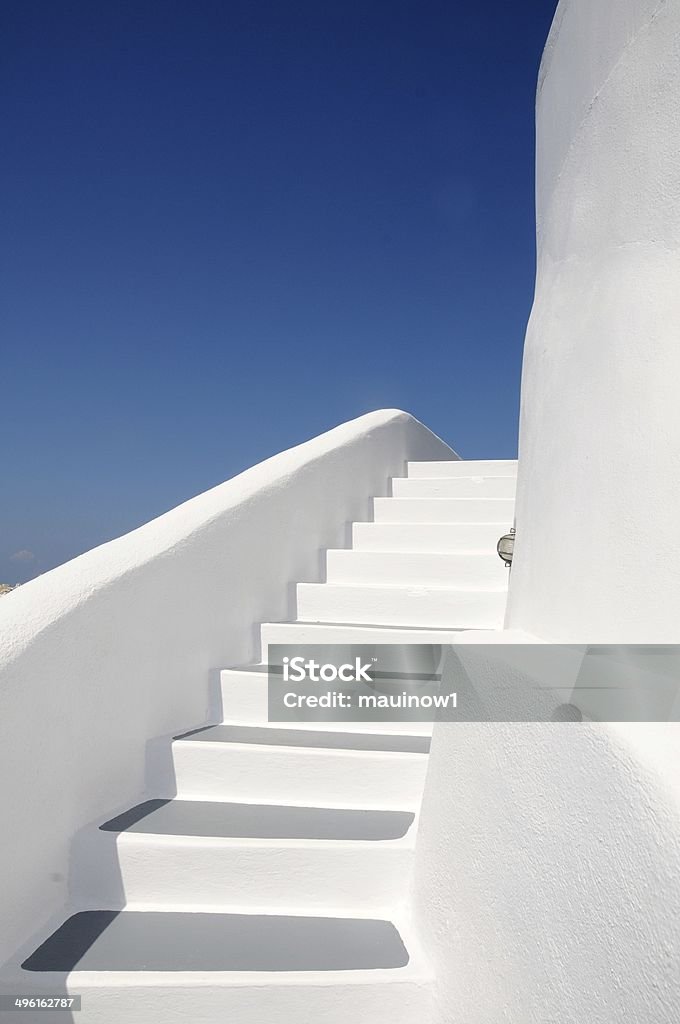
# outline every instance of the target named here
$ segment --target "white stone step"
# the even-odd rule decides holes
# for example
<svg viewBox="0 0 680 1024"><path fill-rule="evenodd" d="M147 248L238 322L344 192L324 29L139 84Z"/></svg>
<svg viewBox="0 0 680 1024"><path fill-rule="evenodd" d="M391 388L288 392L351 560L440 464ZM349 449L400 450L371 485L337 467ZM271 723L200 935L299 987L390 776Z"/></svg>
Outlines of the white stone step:
<svg viewBox="0 0 680 1024"><path fill-rule="evenodd" d="M280 744L281 729L267 729L269 743L235 742L223 739L225 727L218 727L172 742L173 774L160 774L153 782L153 791L162 797L178 796L186 799L291 804L316 806L411 810L419 805L427 764L427 754L409 750L353 749L347 745L366 738L357 733L343 733L343 747L301 745L289 746ZM316 735L328 742L337 734L319 731ZM394 738L385 734L377 738L383 743ZM265 731L251 728L250 733Z"/></svg>
<svg viewBox="0 0 680 1024"><path fill-rule="evenodd" d="M294 622L263 623L260 631L262 660L267 661L269 644L290 645L315 644L368 644L391 645L397 644L434 645L453 643L460 639L462 630L454 628L392 627L379 625L349 624L345 622L322 623Z"/></svg>
<svg viewBox="0 0 680 1024"><path fill-rule="evenodd" d="M481 476L517 476L517 460L461 460L450 462L408 462L408 478L439 478Z"/></svg>
<svg viewBox="0 0 680 1024"><path fill-rule="evenodd" d="M471 629L479 628L500 629L503 624L506 601L506 590L470 590L427 587L345 586L330 584L298 584L297 591L298 618L304 621L357 623Z"/></svg>
<svg viewBox="0 0 680 1024"><path fill-rule="evenodd" d="M167 904L209 909L226 906L271 913L283 912L351 914L373 912L381 914L402 903L407 895L404 881L411 869L414 841L414 812L366 810L176 800L147 802L80 836L75 851L78 902L82 907L124 906L126 902L142 902L160 907Z"/></svg>
<svg viewBox="0 0 680 1024"><path fill-rule="evenodd" d="M352 545L354 550L360 551L468 553L479 552L498 558L496 550L498 540L507 530L508 523L457 524L439 523L354 523L352 530Z"/></svg>
<svg viewBox="0 0 680 1024"><path fill-rule="evenodd" d="M475 553L469 554L413 552L379 552L347 550L328 550L327 555L327 583L332 584L369 585L431 586L506 589L508 581L507 569L495 551L479 554Z"/></svg>
<svg viewBox="0 0 680 1024"><path fill-rule="evenodd" d="M378 971L295 973L292 979L284 974L269 972L214 973L152 972L73 971L67 974L17 972L3 980L3 990L16 994L53 996L62 994L81 995L84 1011L71 1016L69 1012L39 1012L31 1024L77 1021L82 1024L221 1024L232 1021L241 1024L288 1024L292 1022L321 1021L325 1024L346 1024L350 1021L372 1024L411 1024L428 1019L430 1000L430 980L423 972L407 966L398 970ZM15 1019L29 1023L31 1015L22 1011Z"/></svg>
<svg viewBox="0 0 680 1024"><path fill-rule="evenodd" d="M268 675L266 666L262 666L221 670L221 690L224 722L254 725L268 724ZM331 721L325 722L306 722L295 723L295 728L299 728L368 733L393 733L399 735L429 735L432 731L432 723L422 722L343 722ZM277 727L278 723L272 723L272 727Z"/></svg>
<svg viewBox="0 0 680 1024"><path fill-rule="evenodd" d="M507 499L483 499L407 498L379 497L373 499L374 519L376 523L496 523L506 528L512 525L514 518L514 501Z"/></svg>
<svg viewBox="0 0 680 1024"><path fill-rule="evenodd" d="M514 499L516 488L516 478L507 476L465 477L446 478L394 478L391 483L391 495L396 498L497 498Z"/></svg>
<svg viewBox="0 0 680 1024"><path fill-rule="evenodd" d="M101 922L70 918L43 949L35 950L32 969L22 969L17 962L6 966L1 977L2 991L28 995L80 994L83 1009L72 1017L81 1024L163 1024L183 1021L199 1024L233 1021L242 1024L286 1024L314 1020L329 1024L347 1024L347 1020L377 1024L407 1024L426 1019L430 1003L431 971L406 927L396 928L390 921L363 918L257 915L192 913L170 906L160 913L142 904L132 904L121 913L97 911ZM71 1013L34 1013L35 1021L71 1018ZM311 969L298 970L298 962L310 965ZM30 1020L31 1013L21 1013L21 1019Z"/></svg>

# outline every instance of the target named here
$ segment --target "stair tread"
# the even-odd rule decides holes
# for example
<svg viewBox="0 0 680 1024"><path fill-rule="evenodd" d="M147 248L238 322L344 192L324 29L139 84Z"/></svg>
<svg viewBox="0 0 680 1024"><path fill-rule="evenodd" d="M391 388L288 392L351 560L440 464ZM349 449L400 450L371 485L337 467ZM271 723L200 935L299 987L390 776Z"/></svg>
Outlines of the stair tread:
<svg viewBox="0 0 680 1024"><path fill-rule="evenodd" d="M506 473L492 472L488 473L482 472L476 472L472 470L466 474L458 475L454 478L444 478L435 476L429 477L419 477L414 479L435 481L440 482L447 479L464 480L477 480L482 479L486 480L507 479L516 479L516 473ZM392 480L407 480L412 478L401 476L394 476Z"/></svg>
<svg viewBox="0 0 680 1024"><path fill-rule="evenodd" d="M166 799L152 799L137 805L101 825L101 831L180 836L261 839L286 839L360 841L387 841L403 838L413 823L415 815L409 812L244 803Z"/></svg>
<svg viewBox="0 0 680 1024"><path fill-rule="evenodd" d="M190 740L194 741L311 748L318 749L339 749L372 752L388 752L428 754L430 745L429 736L377 733L332 732L324 730L273 728L263 726L245 726L226 724L205 727L175 736L176 741Z"/></svg>
<svg viewBox="0 0 680 1024"><path fill-rule="evenodd" d="M383 503L388 502L427 502L431 501L455 503L495 503L514 504L513 499L508 497L462 496L429 497L419 495L411 496L378 496L372 500Z"/></svg>
<svg viewBox="0 0 680 1024"><path fill-rule="evenodd" d="M430 460L410 460L408 464L412 466L445 466L466 467L470 465L501 465L506 464L510 466L517 466L518 462L517 458L511 459L467 459L459 458L461 459L438 460L434 461Z"/></svg>
<svg viewBox="0 0 680 1024"><path fill-rule="evenodd" d="M431 681L435 679L440 680L442 675L438 670L438 659L433 657L426 662L421 662L411 667L405 662L403 670L390 667L384 671L378 670L374 673L374 677L383 680L387 683L402 684L420 680ZM224 673L245 673L260 677L268 682L270 672L279 676L283 673L281 664L250 663L244 666L232 666L220 671ZM229 720L216 724L242 724ZM273 722L266 724L273 728L278 727L278 723ZM378 649L384 645L375 645ZM425 647L432 647L428 643Z"/></svg>
<svg viewBox="0 0 680 1024"><path fill-rule="evenodd" d="M385 550L368 551L355 548L328 548L326 554L335 558L349 558L368 561L373 561L379 564L395 560L417 564L434 564L443 561L453 564L463 561L469 560L474 564L478 564L482 558L489 558L489 548L470 549L458 552L442 550L436 551L401 550L397 549L393 551ZM378 526L379 524L361 524ZM388 525L400 525L398 524L384 524Z"/></svg>
<svg viewBox="0 0 680 1024"><path fill-rule="evenodd" d="M406 626L357 623L349 623L342 621L336 621L322 624L327 627L336 626L340 628L348 627L366 631L374 629L387 633L392 632L426 633L441 634L442 642L446 642L445 636L452 633L464 632L464 628L446 627L414 626ZM262 628L285 626L299 626L318 625L313 623L307 623L297 619L288 619L262 623Z"/></svg>
<svg viewBox="0 0 680 1024"><path fill-rule="evenodd" d="M433 583L398 582L346 582L319 582L315 583L303 582L297 584L297 588L313 589L311 588L327 588L331 590L382 591L419 591L458 594L494 594L507 592L507 586L494 586L472 587L443 585L439 582Z"/></svg>
<svg viewBox="0 0 680 1024"><path fill-rule="evenodd" d="M95 971L166 972L197 971L284 971L339 971L403 968L410 959L398 931L391 922L382 920L250 914L92 910L74 914L22 963L23 970L39 972Z"/></svg>

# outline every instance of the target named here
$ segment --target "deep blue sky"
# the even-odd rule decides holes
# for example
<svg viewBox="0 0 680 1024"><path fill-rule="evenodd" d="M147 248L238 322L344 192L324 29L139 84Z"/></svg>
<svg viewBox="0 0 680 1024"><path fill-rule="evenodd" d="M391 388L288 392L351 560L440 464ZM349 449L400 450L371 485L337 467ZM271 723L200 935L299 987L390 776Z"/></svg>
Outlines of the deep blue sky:
<svg viewBox="0 0 680 1024"><path fill-rule="evenodd" d="M0 581L23 580L144 521L274 453L368 410L397 406L415 414L468 458L514 456L523 334L531 304L534 272L533 111L537 69L556 0L441 0L228 0L38 3L5 4L0 39L0 98L3 151L0 186L4 238L1 283L3 457L0 481Z"/></svg>

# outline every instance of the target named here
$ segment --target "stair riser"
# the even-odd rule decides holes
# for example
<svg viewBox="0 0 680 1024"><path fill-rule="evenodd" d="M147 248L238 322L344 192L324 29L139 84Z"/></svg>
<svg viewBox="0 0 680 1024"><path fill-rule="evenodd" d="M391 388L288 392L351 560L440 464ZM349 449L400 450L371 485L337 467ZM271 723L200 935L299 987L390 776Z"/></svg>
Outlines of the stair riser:
<svg viewBox="0 0 680 1024"><path fill-rule="evenodd" d="M427 478L454 478L472 476L517 476L517 460L510 461L498 460L463 460L455 462L438 462L434 463L422 462L409 462L407 474L410 479Z"/></svg>
<svg viewBox="0 0 680 1024"><path fill-rule="evenodd" d="M498 540L506 529L506 524L417 524L401 523L397 524L355 523L353 527L352 544L354 551L457 553L461 554L482 553L487 556L497 557L496 548Z"/></svg>
<svg viewBox="0 0 680 1024"><path fill-rule="evenodd" d="M379 585L460 587L501 589L507 587L508 571L495 551L484 555L472 555L412 553L376 553L347 550L327 551L327 582L331 584L381 586Z"/></svg>
<svg viewBox="0 0 680 1024"><path fill-rule="evenodd" d="M514 523L514 501L502 499L388 498L375 498L373 503L374 511L374 522L379 523L418 523L422 524L437 523L494 523L500 526L499 535Z"/></svg>
<svg viewBox="0 0 680 1024"><path fill-rule="evenodd" d="M455 643L460 637L460 630L452 629L437 630L381 627L376 625L371 627L333 623L283 622L285 623L264 623L260 629L261 643L261 661L267 662L269 644L286 645L319 644L434 644Z"/></svg>
<svg viewBox="0 0 680 1024"><path fill-rule="evenodd" d="M214 743L184 740L173 743L173 757L177 795L186 798L323 806L411 810L417 807L422 794L427 763L426 755L347 751L333 751L317 748L278 748L244 744ZM173 779L157 780L154 792L163 797L175 796Z"/></svg>
<svg viewBox="0 0 680 1024"><path fill-rule="evenodd" d="M288 912L346 916L375 912L377 916L404 901L413 854L411 841L371 842L238 841L130 834L118 835L97 830L81 842L77 878L79 906L86 908L119 907L128 902L139 902L161 910L165 904L210 910L228 906L245 912L258 911L269 913Z"/></svg>
<svg viewBox="0 0 680 1024"><path fill-rule="evenodd" d="M441 498L458 499L472 498L505 499L514 500L516 488L516 479L511 477L462 477L443 479L392 479L392 496L396 498Z"/></svg>
<svg viewBox="0 0 680 1024"><path fill-rule="evenodd" d="M482 592L418 588L343 587L326 584L299 584L297 590L298 619L316 622L340 622L381 625L497 629L502 628L506 602L506 592Z"/></svg>
<svg viewBox="0 0 680 1024"><path fill-rule="evenodd" d="M144 974L133 974L72 972L66 982L63 974L18 972L3 986L16 995L52 995L69 993L82 996L82 1010L72 1017L81 1024L162 1024L234 1022L240 1024L288 1024L292 1022L318 1021L327 1024L369 1021L373 1024L408 1024L429 1019L431 994L426 980L400 980L401 971L378 971L366 972L338 972L331 975L323 974L323 983L317 974L285 975L242 974L228 982L219 974L213 982L208 977L182 974L154 975L144 984ZM35 1021L62 1021L71 1018L71 1013L42 1011L35 1015ZM16 1017L28 1024L31 1014L24 1012Z"/></svg>
<svg viewBox="0 0 680 1024"><path fill-rule="evenodd" d="M223 715L226 722L255 725L267 724L268 718L268 679L267 674L235 670L223 670L221 674L221 686ZM410 722L406 723L392 722L330 722L295 723L295 729L305 728L320 730L365 733L386 733L416 735L430 735L432 731L432 723Z"/></svg>

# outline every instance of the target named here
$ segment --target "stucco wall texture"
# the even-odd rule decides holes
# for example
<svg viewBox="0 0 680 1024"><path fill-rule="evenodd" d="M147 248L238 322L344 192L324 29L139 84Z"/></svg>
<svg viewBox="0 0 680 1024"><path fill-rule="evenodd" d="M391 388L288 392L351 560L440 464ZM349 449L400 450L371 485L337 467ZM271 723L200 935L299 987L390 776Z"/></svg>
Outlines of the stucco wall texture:
<svg viewBox="0 0 680 1024"><path fill-rule="evenodd" d="M537 107L537 187L538 265L535 302L526 340L523 378L516 542L506 632L577 643L678 643L680 576L680 399L680 0L565 0L559 5L541 69ZM623 1021L675 1024L680 1018L680 923L676 914L680 856L680 788L677 769L678 727L673 724L443 724L435 726L417 844L414 897L415 922L434 971L434 1022L476 1024L618 1024Z"/></svg>
<svg viewBox="0 0 680 1024"><path fill-rule="evenodd" d="M538 265L535 300L526 340L522 389L516 556L511 580L507 624L549 639L583 642L675 642L679 640L680 542L676 511L680 506L680 250L680 3L676 0L567 0L559 5L542 66L537 105L537 213Z"/></svg>

